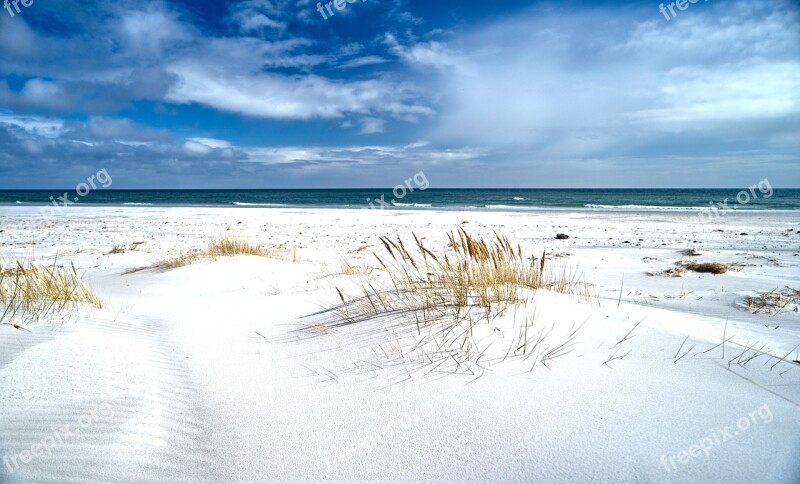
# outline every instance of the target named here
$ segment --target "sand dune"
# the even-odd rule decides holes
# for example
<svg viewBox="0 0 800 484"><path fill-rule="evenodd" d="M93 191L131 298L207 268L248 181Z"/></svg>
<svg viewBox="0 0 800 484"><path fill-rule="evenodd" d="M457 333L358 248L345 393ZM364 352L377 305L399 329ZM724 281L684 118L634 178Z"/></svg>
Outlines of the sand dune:
<svg viewBox="0 0 800 484"><path fill-rule="evenodd" d="M732 215L716 224L702 225L676 214L605 214L602 221L587 213L376 212L366 210L79 208L69 211L49 232L30 216L32 208L1 207L3 257L69 258L104 300L105 310L87 310L66 324L30 323L27 332L0 326L0 452L19 463L2 466L2 482L654 482L800 482L800 367L795 363L800 336L800 316L790 308L777 314L753 313L740 307L746 295L785 286L800 287L797 222L786 215ZM295 331L316 322L307 316L339 302L338 289L351 298L367 276L341 274L341 257L360 267L375 267L380 235L417 234L431 246L445 248L447 231L461 225L478 234L504 233L536 255L546 249L552 263L579 269L596 296L589 301L547 291L531 293L531 303L478 328L484 356L455 362L418 351L419 333L395 320L365 322L312 334ZM127 272L198 247L222 233L271 246L279 258L237 257L201 261L175 270ZM689 273L677 278L647 275L684 259L688 247L699 247L697 259L727 262L734 270L722 275ZM546 334L534 355L504 357L520 326L536 309L533 330ZM81 432L23 464L18 454L70 424ZM566 342L569 350L548 360L542 355ZM559 231L570 233L569 241L552 240ZM127 250L110 255L114 244Z"/></svg>
<svg viewBox="0 0 800 484"><path fill-rule="evenodd" d="M84 317L75 323L53 328L36 325L31 326L32 333L4 331L1 348L2 355L17 354L0 371L3 417L0 421L0 446L5 457L2 482L157 482L198 481L212 476L213 462L199 394L187 377L186 369L164 342L164 332L157 323L129 318L110 311L98 311L90 317ZM31 455L19 454L33 449Z"/></svg>

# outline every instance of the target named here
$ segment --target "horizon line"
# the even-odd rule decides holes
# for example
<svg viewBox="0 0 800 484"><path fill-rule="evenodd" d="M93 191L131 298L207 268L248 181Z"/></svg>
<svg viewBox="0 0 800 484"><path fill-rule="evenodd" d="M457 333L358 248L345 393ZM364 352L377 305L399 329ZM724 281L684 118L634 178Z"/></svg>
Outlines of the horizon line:
<svg viewBox="0 0 800 484"><path fill-rule="evenodd" d="M599 187L581 187L577 188L551 187L545 188L529 187L523 188L515 187L431 187L426 189L414 189L415 192L442 190L742 190L742 187L723 187L719 188L707 187L617 187L613 188ZM92 188L91 192L101 191L106 192L139 191L238 191L319 190L338 190L342 191L353 190L393 190L395 187L367 187L345 188L312 187L272 188L112 188ZM74 191L76 187L68 188L0 188L0 191ZM800 187L772 187L777 190L800 190Z"/></svg>

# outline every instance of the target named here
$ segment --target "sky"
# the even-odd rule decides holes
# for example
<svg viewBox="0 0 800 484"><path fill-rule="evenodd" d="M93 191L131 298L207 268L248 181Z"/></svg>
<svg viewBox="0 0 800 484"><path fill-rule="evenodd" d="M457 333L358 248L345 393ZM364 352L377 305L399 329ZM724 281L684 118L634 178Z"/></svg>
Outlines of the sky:
<svg viewBox="0 0 800 484"><path fill-rule="evenodd" d="M0 189L71 188L104 168L113 176L114 188L349 188L392 187L422 170L433 188L741 188L768 178L775 188L800 187L800 4L795 0L746 1L702 0L659 10L659 2L606 2L359 0L326 6L310 0L180 1L128 0L34 0L0 9Z"/></svg>

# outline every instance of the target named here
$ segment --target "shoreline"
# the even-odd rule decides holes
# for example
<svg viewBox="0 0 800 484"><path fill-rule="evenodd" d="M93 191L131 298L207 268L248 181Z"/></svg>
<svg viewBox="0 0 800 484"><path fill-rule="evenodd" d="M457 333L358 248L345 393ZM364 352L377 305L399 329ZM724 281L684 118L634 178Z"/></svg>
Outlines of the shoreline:
<svg viewBox="0 0 800 484"><path fill-rule="evenodd" d="M383 208L372 209L366 204L362 206L334 205L261 204L232 202L227 204L182 204L136 203L111 204L101 203L77 203L70 205L68 209L115 208L148 209L171 208L201 208L270 209L358 210L406 212L410 211L429 212L475 212L498 213L507 212L560 213L573 211L583 213L639 213L643 214L658 213L689 213L694 215L711 213L720 214L719 218L724 218L729 214L800 214L800 209L746 208L734 210L721 210L705 207L668 207L662 206L644 207L583 207L493 206L482 207L472 206L429 207L425 206L394 206ZM0 203L0 208L50 208L53 204L26 202L17 203ZM57 206L57 212L64 210L64 206Z"/></svg>

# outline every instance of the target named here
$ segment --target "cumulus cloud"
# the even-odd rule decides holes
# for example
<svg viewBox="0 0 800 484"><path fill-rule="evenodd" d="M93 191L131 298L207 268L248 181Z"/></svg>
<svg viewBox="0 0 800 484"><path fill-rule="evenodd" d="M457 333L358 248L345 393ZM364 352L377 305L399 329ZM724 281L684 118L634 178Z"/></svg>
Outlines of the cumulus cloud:
<svg viewBox="0 0 800 484"><path fill-rule="evenodd" d="M184 104L196 104L247 116L281 119L339 118L350 115L393 116L397 119L412 122L432 112L419 94L402 81L386 76L369 79L334 79L309 71L328 61L326 55L307 52L313 41L297 36L272 35L265 38L249 36L230 37L202 33L177 12L159 2L143 1L133 10L126 1L108 11L108 20L94 27L102 40L81 35L55 37L32 29L23 19L0 19L2 29L0 50L12 55L10 62L0 62L0 73L33 76L20 91L12 91L6 86L0 93L5 104L21 110L46 109L56 113L80 111L97 114L111 113L143 99ZM264 0L231 3L229 21L245 34L264 28L282 30L286 25L274 19L288 5ZM379 64L382 60L374 55L350 61L350 67ZM26 49L18 48L20 38L25 39Z"/></svg>
<svg viewBox="0 0 800 484"><path fill-rule="evenodd" d="M436 91L444 94L434 138L445 143L472 142L484 146L526 151L532 159L620 156L644 158L665 149L685 150L700 139L722 151L733 149L731 133L745 133L768 140L796 129L800 112L800 30L797 9L779 1L768 7L753 7L753 1L697 8L679 22L657 20L619 21L624 13L595 10L591 12L533 9L529 13L487 25L459 38L461 61L447 47L429 43L392 48L408 62L429 66L452 67L441 71ZM671 144L666 141L688 131L692 137ZM477 68L466 71L455 67L467 62ZM755 141L755 150L768 150L764 141Z"/></svg>
<svg viewBox="0 0 800 484"><path fill-rule="evenodd" d="M286 22L278 20L279 16L286 10L282 10L281 5L268 0L248 0L231 4L230 9L229 21L236 25L241 32L246 33L262 32L274 30L281 31L287 28Z"/></svg>
<svg viewBox="0 0 800 484"><path fill-rule="evenodd" d="M369 134L380 133L384 131L385 126L385 122L383 119L370 117L366 117L361 120L361 127L360 134Z"/></svg>
<svg viewBox="0 0 800 484"><path fill-rule="evenodd" d="M472 148L444 149L433 147L426 142L418 142L405 145L357 145L337 147L313 146L237 146L228 140L204 137L177 138L163 131L153 130L123 118L94 117L84 123L51 118L0 114L0 188L12 180L12 176L55 187L59 180L106 168L118 175L118 187L137 186L138 181L159 179L191 184L207 182L209 176L217 176L216 183L224 185L242 177L252 182L258 180L266 186L279 186L287 179L297 180L299 184L312 182L333 185L343 183L358 187L360 179L366 184L377 184L387 176L392 179L407 176L411 167L429 169L439 167L446 172L468 164L486 162L486 150ZM35 157L22 178L18 167ZM360 171L356 176L349 170L356 166Z"/></svg>
<svg viewBox="0 0 800 484"><path fill-rule="evenodd" d="M23 116L6 113L0 113L0 126L4 126L8 130L20 130L30 135L45 138L56 138L64 134L65 130L65 125L64 121L57 119L52 119L36 116Z"/></svg>
<svg viewBox="0 0 800 484"><path fill-rule="evenodd" d="M166 100L178 103L199 103L223 110L252 116L286 119L337 118L354 113L358 114L396 112L401 115L410 112L423 115L431 111L411 104L413 96L404 88L382 80L348 81L333 80L314 75L287 76L268 73L252 73L248 75L232 72L223 72L216 66L190 61L172 64L169 70L180 79L167 93Z"/></svg>
<svg viewBox="0 0 800 484"><path fill-rule="evenodd" d="M448 70L453 69L458 71L462 74L468 74L474 71L474 67L468 58L454 49L450 48L446 43L438 41L431 41L404 46L396 38L392 33L387 33L384 40L391 52L411 66L419 68L432 68L442 70Z"/></svg>

